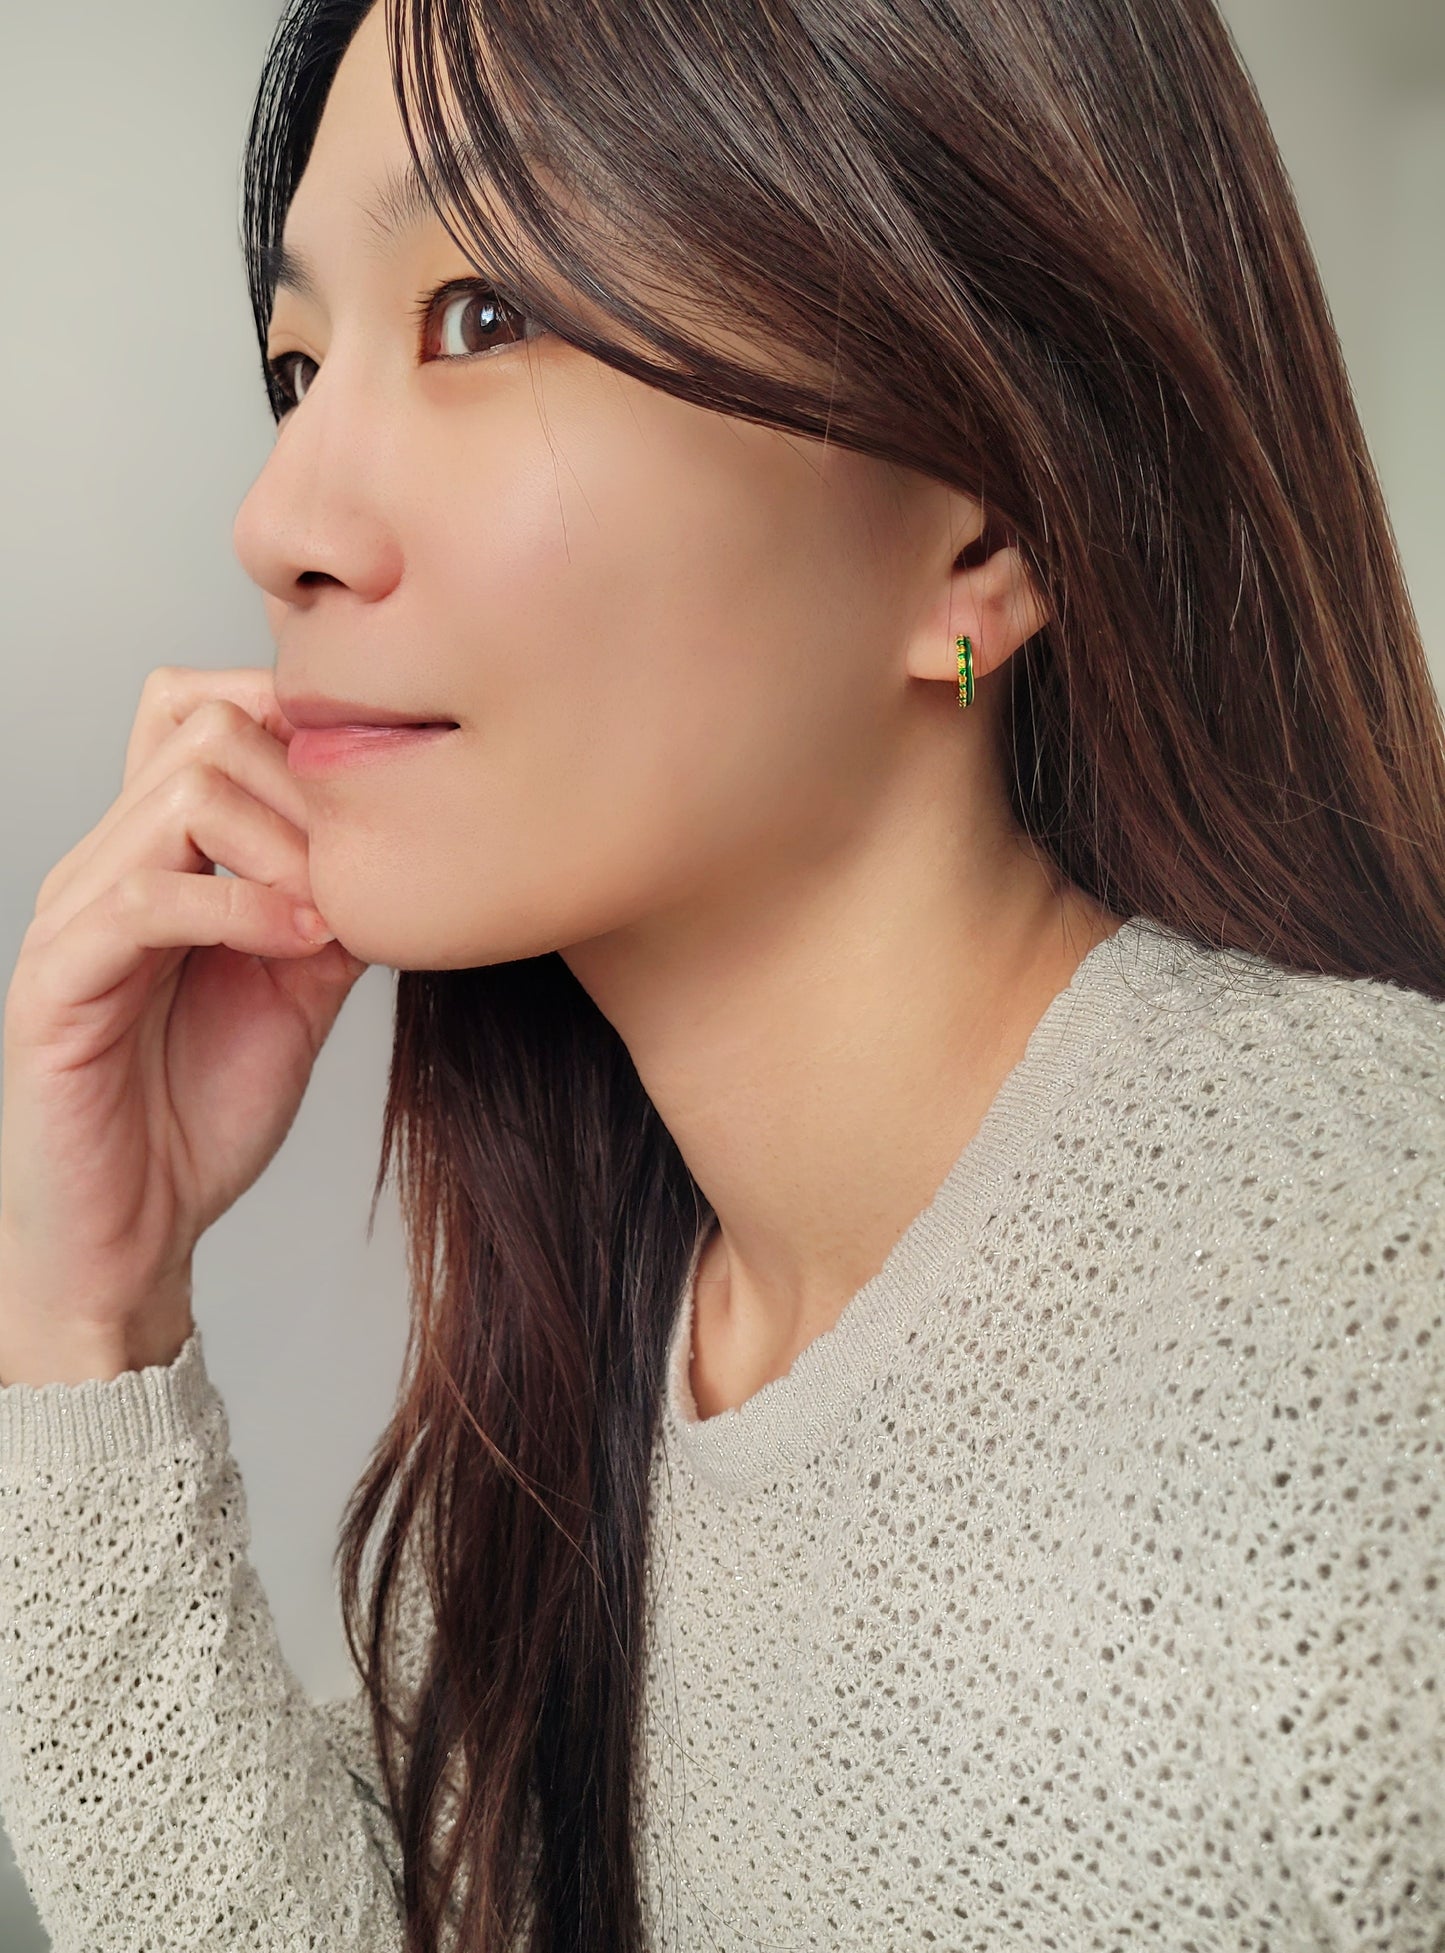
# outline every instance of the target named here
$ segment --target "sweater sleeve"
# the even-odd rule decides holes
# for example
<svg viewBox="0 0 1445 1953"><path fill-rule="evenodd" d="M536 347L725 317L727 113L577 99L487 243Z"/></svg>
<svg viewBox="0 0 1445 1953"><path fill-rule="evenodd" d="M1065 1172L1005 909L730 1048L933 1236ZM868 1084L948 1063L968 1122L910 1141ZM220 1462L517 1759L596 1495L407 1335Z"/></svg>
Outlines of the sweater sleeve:
<svg viewBox="0 0 1445 1953"><path fill-rule="evenodd" d="M0 1386L0 1807L20 1868L56 1953L158 1953L198 1947L292 1953L328 1947L385 1953L401 1948L400 1862L362 1693L321 1704L307 1698L282 1655L269 1605L249 1557L250 1523L223 1402L205 1368L199 1329L171 1363L73 1385Z"/></svg>

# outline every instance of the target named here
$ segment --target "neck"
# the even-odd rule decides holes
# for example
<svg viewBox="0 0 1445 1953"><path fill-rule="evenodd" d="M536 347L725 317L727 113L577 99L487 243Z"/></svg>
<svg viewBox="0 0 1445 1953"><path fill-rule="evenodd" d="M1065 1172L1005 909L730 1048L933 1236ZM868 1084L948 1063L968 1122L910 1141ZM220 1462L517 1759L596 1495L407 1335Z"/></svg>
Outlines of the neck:
<svg viewBox="0 0 1445 1953"><path fill-rule="evenodd" d="M979 875L979 849L969 851L969 883L946 885L925 850L864 853L832 874L750 892L728 924L694 915L615 935L567 949L568 963L626 1043L641 1080L719 1222L699 1266L698 1325L738 1375L771 1373L834 1321L945 1178L1052 999L1067 985L1083 956L1120 927L1120 919L1065 883L1028 844L1016 838L995 852L992 875Z"/></svg>

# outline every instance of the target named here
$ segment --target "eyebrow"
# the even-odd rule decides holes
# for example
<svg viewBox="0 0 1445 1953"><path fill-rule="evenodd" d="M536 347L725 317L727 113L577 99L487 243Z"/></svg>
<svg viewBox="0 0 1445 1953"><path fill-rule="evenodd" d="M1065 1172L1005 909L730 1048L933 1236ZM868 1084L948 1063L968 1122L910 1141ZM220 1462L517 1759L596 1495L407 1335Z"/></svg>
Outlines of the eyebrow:
<svg viewBox="0 0 1445 1953"><path fill-rule="evenodd" d="M385 250L438 214L414 159L409 159L406 165L387 173L374 202L362 212L378 250ZM302 299L320 305L320 285L309 259L280 242L263 248L261 260L263 273L272 296L283 287Z"/></svg>

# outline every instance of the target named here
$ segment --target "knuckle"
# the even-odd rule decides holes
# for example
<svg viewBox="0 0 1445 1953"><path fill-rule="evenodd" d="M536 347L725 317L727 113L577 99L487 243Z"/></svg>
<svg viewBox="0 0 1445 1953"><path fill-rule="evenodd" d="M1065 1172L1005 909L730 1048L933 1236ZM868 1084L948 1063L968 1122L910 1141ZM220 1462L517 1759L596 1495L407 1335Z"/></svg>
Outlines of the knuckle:
<svg viewBox="0 0 1445 1953"><path fill-rule="evenodd" d="M17 966L6 993L3 1014L3 1046L7 1067L13 1063L16 1053L37 1038L42 1006L43 986L34 980L24 966Z"/></svg>
<svg viewBox="0 0 1445 1953"><path fill-rule="evenodd" d="M17 969L32 954L50 940L52 932L49 919L36 910L22 937L20 951L17 960Z"/></svg>
<svg viewBox="0 0 1445 1953"><path fill-rule="evenodd" d="M171 777L169 791L172 808L185 818L216 805L224 796L225 784L220 770L208 759L198 758L185 762Z"/></svg>
<svg viewBox="0 0 1445 1953"><path fill-rule="evenodd" d="M219 910L218 921L223 930L254 921L255 911L254 888L238 876L215 877L211 882L210 895Z"/></svg>
<svg viewBox="0 0 1445 1953"><path fill-rule="evenodd" d="M142 683L142 698L148 703L158 703L175 691L181 668L173 664L165 664L150 668Z"/></svg>
<svg viewBox="0 0 1445 1953"><path fill-rule="evenodd" d="M110 886L101 901L113 919L125 921L144 913L153 899L154 888L152 875L148 869L133 867L121 874Z"/></svg>
<svg viewBox="0 0 1445 1953"><path fill-rule="evenodd" d="M210 749L228 745L253 722L242 707L233 700L212 697L203 701L190 714L187 723L192 739L203 748Z"/></svg>

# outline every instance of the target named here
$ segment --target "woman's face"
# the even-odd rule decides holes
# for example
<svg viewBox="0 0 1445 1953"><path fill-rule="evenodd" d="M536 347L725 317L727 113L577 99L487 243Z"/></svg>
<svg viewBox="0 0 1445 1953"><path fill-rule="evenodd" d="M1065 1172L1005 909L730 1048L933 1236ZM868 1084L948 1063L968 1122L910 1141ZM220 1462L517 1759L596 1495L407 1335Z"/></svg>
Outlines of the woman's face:
<svg viewBox="0 0 1445 1953"><path fill-rule="evenodd" d="M235 521L236 553L265 596L281 697L320 693L458 726L446 737L305 781L313 894L347 949L395 968L460 968L534 955L639 926L667 929L808 872L876 815L916 728L920 690L947 710L952 688L913 683L903 653L929 606L944 676L950 659L948 566L961 543L958 497L884 463L680 403L507 314L494 332L483 285L438 301L423 343L412 314L420 294L473 272L435 218L382 246L365 216L386 177L411 160L392 94L380 6L347 50L287 219L285 243L315 273L316 297L278 290L267 351L299 353L299 395ZM961 722L934 715L956 743Z"/></svg>

